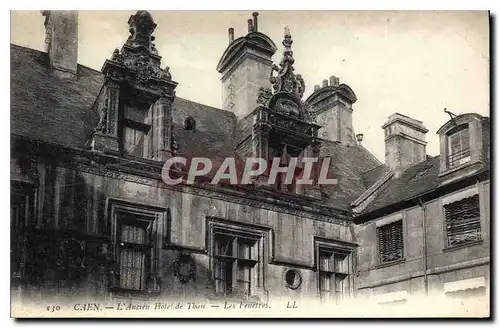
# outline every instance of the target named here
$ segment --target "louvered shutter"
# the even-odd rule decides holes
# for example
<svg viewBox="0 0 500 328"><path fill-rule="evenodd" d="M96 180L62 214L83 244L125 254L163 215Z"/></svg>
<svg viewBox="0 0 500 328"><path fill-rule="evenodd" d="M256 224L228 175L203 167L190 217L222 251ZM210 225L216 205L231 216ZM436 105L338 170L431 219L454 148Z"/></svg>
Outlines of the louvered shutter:
<svg viewBox="0 0 500 328"><path fill-rule="evenodd" d="M445 213L446 233L448 246L452 246L481 240L480 208L479 205L479 194L448 204L444 205Z"/></svg>
<svg viewBox="0 0 500 328"><path fill-rule="evenodd" d="M380 259L380 263L385 263L395 261L403 258L403 252L404 248L403 239L403 228L401 220L386 225L378 228L378 242Z"/></svg>

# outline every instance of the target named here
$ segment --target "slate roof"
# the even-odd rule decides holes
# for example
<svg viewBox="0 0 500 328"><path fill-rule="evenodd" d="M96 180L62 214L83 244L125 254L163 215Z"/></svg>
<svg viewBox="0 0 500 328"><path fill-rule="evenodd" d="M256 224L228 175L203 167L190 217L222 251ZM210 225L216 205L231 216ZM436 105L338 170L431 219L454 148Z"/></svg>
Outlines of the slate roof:
<svg viewBox="0 0 500 328"><path fill-rule="evenodd" d="M50 72L48 53L11 44L11 133L68 147L83 148L91 136L94 128L97 124L99 116L92 108L95 100L103 84L103 77L100 72L78 64L78 72L76 80L60 79ZM237 120L234 113L176 97L173 107L174 138L180 147L179 154L186 156L208 156L212 159L235 155L234 150L237 137ZM322 191L324 198L320 203L349 211L349 204L365 191L383 171L380 167L381 163L367 150L361 146L348 146L335 142L324 141L321 150L321 154L332 158L330 169L334 177L338 179L338 185L325 187ZM190 116L196 120L196 128L192 131L184 130L184 120Z"/></svg>
<svg viewBox="0 0 500 328"><path fill-rule="evenodd" d="M99 114L91 109L104 81L101 72L78 64L77 80L61 79L53 75L50 70L48 54L40 51L11 44L11 133L19 134L31 138L71 147L82 148L91 137L94 129L99 119ZM182 152L200 154L215 154L226 155L232 149L233 135L236 119L233 113L180 98L176 97L173 107L174 134ZM191 115L196 121L196 128L194 132L184 130L184 119Z"/></svg>
<svg viewBox="0 0 500 328"><path fill-rule="evenodd" d="M339 208L346 209L350 209L350 203L358 197L368 188L363 179L363 172L380 166L381 164L370 152L363 147L358 145L352 146L347 146L336 142L324 141L320 151L321 156L331 156L330 170L332 177L338 180L337 185L323 185L321 189L323 195L327 197L324 201L325 204Z"/></svg>
<svg viewBox="0 0 500 328"><path fill-rule="evenodd" d="M360 214L362 215L402 202L413 199L419 196L432 191L438 188L444 179L439 177L440 163L440 155L432 157L405 170L399 178L393 178L383 185L375 197ZM476 174L489 171L489 163L486 163Z"/></svg>
<svg viewBox="0 0 500 328"><path fill-rule="evenodd" d="M386 174L390 169L389 168L386 164L380 164L380 165L368 170L363 172L362 175L365 187L368 189L370 187L380 178Z"/></svg>
<svg viewBox="0 0 500 328"><path fill-rule="evenodd" d="M97 125L98 115L91 108L101 88L103 81L101 73L84 66L78 65L78 76L76 80L62 80L51 74L48 55L43 52L11 44L11 133L19 134L31 138L71 147L83 147L92 134L93 128Z"/></svg>

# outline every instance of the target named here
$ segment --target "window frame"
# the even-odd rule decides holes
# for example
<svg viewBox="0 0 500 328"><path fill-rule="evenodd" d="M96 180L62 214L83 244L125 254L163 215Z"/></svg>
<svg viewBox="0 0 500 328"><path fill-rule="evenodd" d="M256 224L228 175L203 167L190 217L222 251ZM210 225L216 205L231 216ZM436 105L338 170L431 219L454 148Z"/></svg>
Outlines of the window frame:
<svg viewBox="0 0 500 328"><path fill-rule="evenodd" d="M37 188L34 184L26 182L14 180L10 180L10 209L11 213L10 222L10 231L11 235L10 248L10 261L11 265L10 274L12 278L21 278L26 275L28 256L26 249L26 230L32 227L36 224L36 204ZM20 213L20 218L13 222L13 207L16 203L13 198L17 196L23 199L22 209L24 213Z"/></svg>
<svg viewBox="0 0 500 328"><path fill-rule="evenodd" d="M471 138L469 126L468 124L461 124L452 129L446 133L446 169L452 169L466 164L471 161ZM452 144L451 139L459 134L460 146L460 151L456 152L452 152ZM467 148L463 148L462 134L466 134L468 142Z"/></svg>
<svg viewBox="0 0 500 328"><path fill-rule="evenodd" d="M215 296L219 297L241 299L252 299L254 296L260 298L265 297L265 276L271 251L270 246L271 242L270 237L271 228L261 226L223 221L212 217L207 219L207 248L209 251L209 264L210 276L214 282L213 291ZM231 290L238 285L238 279L236 267L239 262L252 266L249 283L250 287L250 292L245 294L239 293L226 293L227 289L222 292L218 291L216 280L222 280L217 277L216 267L217 269L217 258L225 258L232 262ZM254 249L256 258L248 259L238 258L237 249L233 246L239 238L243 240L252 241L253 245L250 250L250 257ZM232 254L237 256L230 256L218 254L216 250L217 244L217 236L231 236L233 245L232 250Z"/></svg>
<svg viewBox="0 0 500 328"><path fill-rule="evenodd" d="M151 130L151 126L145 123L138 122L125 118L124 117L121 135L122 150L125 155L133 157L142 158L147 158L149 153L148 145L149 131ZM142 154L139 156L134 154L135 151L129 152L126 148L126 134L127 129L134 130L135 133L142 133Z"/></svg>
<svg viewBox="0 0 500 328"><path fill-rule="evenodd" d="M133 203L124 200L116 199L107 199L108 213L111 225L111 237L113 266L113 272L110 283L110 290L115 293L121 295L156 295L160 293L159 274L159 267L160 251L167 242L169 234L169 221L170 219L169 210L165 208ZM145 264L144 285L139 289L131 289L122 287L120 283L120 259L121 239L121 227L125 224L145 227L146 237L147 243L142 248L145 252ZM131 244L126 246L136 247Z"/></svg>
<svg viewBox="0 0 500 328"><path fill-rule="evenodd" d="M446 201L442 200L441 203L441 208L443 220L442 219L443 228L444 250L451 250L470 246L482 243L484 240L484 234L483 217L482 219L483 212L481 208L481 197L477 189L476 190L472 190L469 195L469 190L464 190L461 198L455 196L450 200ZM461 243L450 245L447 224L446 211L445 207L457 202L460 202L473 197L477 197L477 205L479 214L478 219L477 217L480 230L479 235L479 239Z"/></svg>
<svg viewBox="0 0 500 328"><path fill-rule="evenodd" d="M406 240L405 225L405 221L402 215L395 218L395 219L376 226L376 239L377 261L377 266L383 266L390 265L398 263L405 261L406 257L406 252L407 246L405 240ZM381 244L379 230L385 228L386 228L390 225L398 224L399 222L401 225L401 243L402 249L400 258L390 261L382 261L381 250L380 246Z"/></svg>
<svg viewBox="0 0 500 328"><path fill-rule="evenodd" d="M343 299L347 299L355 296L354 280L355 264L356 255L355 250L356 245L348 243L322 239L315 237L314 258L314 270L316 271L317 289L317 294L321 301L335 300L338 305ZM347 257L343 260L347 260L347 272L337 272L335 265L335 255L342 255ZM327 253L332 256L329 260L333 262L334 265L333 270L321 270L321 253ZM343 280L348 282L348 287L342 287L342 291L337 291L336 280L336 275L340 275L345 276ZM327 291L322 289L322 275L329 275L329 289L327 292L328 294L324 299L322 291ZM341 292L340 297L337 297L339 293L337 292Z"/></svg>

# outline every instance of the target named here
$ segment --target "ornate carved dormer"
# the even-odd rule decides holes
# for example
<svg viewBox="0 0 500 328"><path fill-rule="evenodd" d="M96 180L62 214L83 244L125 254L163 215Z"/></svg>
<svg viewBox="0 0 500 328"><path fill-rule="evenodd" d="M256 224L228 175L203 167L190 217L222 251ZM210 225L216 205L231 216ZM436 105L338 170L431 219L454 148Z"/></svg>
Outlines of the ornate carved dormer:
<svg viewBox="0 0 500 328"><path fill-rule="evenodd" d="M128 20L130 36L120 50L116 49L110 59L106 60L101 70L105 77L104 85L95 103L96 108L100 114L100 120L95 130L92 143L93 150L147 158L155 160L164 160L170 156L173 147L171 123L171 109L177 83L173 81L168 66L161 68L161 59L155 46L153 33L157 25L148 11L138 11Z"/></svg>
<svg viewBox="0 0 500 328"><path fill-rule="evenodd" d="M253 128L254 140L255 156L271 159L280 156L284 165L288 164L291 157L317 157L319 153L319 144L317 138L319 126L314 123L309 111L309 107L301 100L305 90L305 83L300 74L295 74L293 66L294 62L293 53L291 46L293 41L289 30L286 26L283 41L284 50L282 59L279 65L273 65L270 80L272 88L261 88L257 101L260 105L254 113L254 124ZM289 186L277 186L282 190L292 191Z"/></svg>

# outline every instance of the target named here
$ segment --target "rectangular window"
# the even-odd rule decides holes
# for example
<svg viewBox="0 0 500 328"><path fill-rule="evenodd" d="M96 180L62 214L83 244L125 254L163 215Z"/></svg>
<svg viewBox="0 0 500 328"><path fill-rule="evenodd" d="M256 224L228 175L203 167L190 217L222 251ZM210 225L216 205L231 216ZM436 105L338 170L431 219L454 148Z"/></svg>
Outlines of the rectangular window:
<svg viewBox="0 0 500 328"><path fill-rule="evenodd" d="M251 294L253 270L259 262L256 246L257 240L248 239L243 236L233 235L229 235L222 233L217 233L214 238L215 242L215 270L216 294L240 296L248 296Z"/></svg>
<svg viewBox="0 0 500 328"><path fill-rule="evenodd" d="M11 225L11 273L13 277L19 277L23 276L25 257L24 251L25 245L25 229L34 223L34 186L28 184L15 181L11 181L10 223Z"/></svg>
<svg viewBox="0 0 500 328"><path fill-rule="evenodd" d="M453 167L458 166L470 161L470 153L469 130L467 127L459 127L459 131L453 133L448 136L448 167Z"/></svg>
<svg viewBox="0 0 500 328"><path fill-rule="evenodd" d="M446 231L447 245L448 247L465 244L482 240L481 231L479 197L477 193L476 195L466 198L444 205Z"/></svg>
<svg viewBox="0 0 500 328"><path fill-rule="evenodd" d="M120 235L118 248L119 256L119 287L121 288L133 290L145 290L146 286L146 280L147 266L152 247L152 246L149 242L150 236L147 236L148 232L148 226L144 225L139 225L138 222L131 222L119 225Z"/></svg>
<svg viewBox="0 0 500 328"><path fill-rule="evenodd" d="M378 240L379 260L380 264L401 260L404 258L404 245L403 226L402 219L394 222L381 226L377 228Z"/></svg>
<svg viewBox="0 0 500 328"><path fill-rule="evenodd" d="M209 235L210 263L212 275L215 282L215 295L223 297L233 297L241 299L256 299L264 296L264 285L265 257L269 250L267 244L269 241L269 228L251 225L238 225L213 219L207 220Z"/></svg>
<svg viewBox="0 0 500 328"><path fill-rule="evenodd" d="M144 157L144 145L146 134L145 132L138 129L126 126L124 128L124 136L123 145L125 153L132 156L140 157Z"/></svg>
<svg viewBox="0 0 500 328"><path fill-rule="evenodd" d="M150 293L159 292L158 266L159 252L164 241L167 237L168 217L167 210L146 206L134 205L123 201L111 200L109 205L112 219L114 258L114 279L112 283L112 289L118 293L129 293L146 292Z"/></svg>
<svg viewBox="0 0 500 328"><path fill-rule="evenodd" d="M351 257L352 251L347 249L339 248L335 246L322 244L317 244L317 263L319 295L322 300L334 300L337 304L351 295L352 284L351 282L352 278Z"/></svg>

